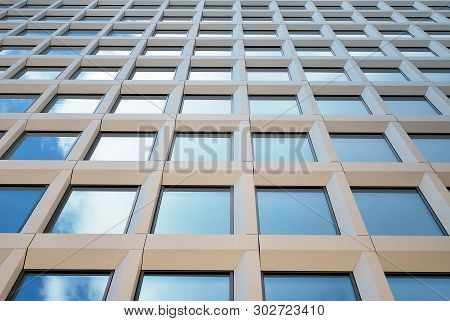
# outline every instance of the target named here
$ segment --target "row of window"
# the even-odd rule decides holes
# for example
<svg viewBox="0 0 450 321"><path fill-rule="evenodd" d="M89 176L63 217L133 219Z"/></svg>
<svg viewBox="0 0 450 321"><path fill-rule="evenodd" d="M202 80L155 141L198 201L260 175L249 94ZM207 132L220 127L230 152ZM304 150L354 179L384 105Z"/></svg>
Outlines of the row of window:
<svg viewBox="0 0 450 321"><path fill-rule="evenodd" d="M112 272L88 272L66 271L51 272L33 271L25 271L19 279L9 296L8 300L27 301L96 301L105 300L113 274ZM180 273L176 272L154 272L148 271L142 273L135 296L135 300L142 301L226 301L233 300L233 273L219 272L215 273L195 272ZM264 299L268 301L351 301L360 300L359 292L352 273L288 273L262 272ZM450 277L445 274L399 274L387 273L386 277L395 299L401 301L447 301L450 297Z"/></svg>
<svg viewBox="0 0 450 321"><path fill-rule="evenodd" d="M261 96L249 95L249 113L256 115L302 115L302 108L297 97L292 95L278 96ZM183 114L233 114L233 97L229 95L184 95L179 112ZM116 101L110 112L118 114L160 114L165 112L168 95L150 95L146 96L128 95L121 95ZM364 99L360 96L324 96L316 95L314 98L321 115L369 115L373 114ZM42 109L41 113L69 113L73 114L90 113L95 113L104 96L98 95L70 95L58 94ZM425 96L386 96L381 96L390 113L397 116L408 115L443 115ZM0 95L0 113L24 113L39 99L37 95Z"/></svg>
<svg viewBox="0 0 450 321"><path fill-rule="evenodd" d="M118 187L72 186L67 192L46 229L45 233L80 234L119 234L126 233L135 208L136 201L139 191L138 187ZM149 232L153 234L233 234L233 189L229 187L163 187L161 193L153 224ZM256 189L257 214L260 234L267 235L337 235L341 234L326 188L278 188L262 187ZM419 189L409 188L356 188L352 189L354 198L370 235L421 236L437 236L448 235L444 228ZM0 186L0 205L2 203L0 227L0 233L19 233L44 194L46 186Z"/></svg>

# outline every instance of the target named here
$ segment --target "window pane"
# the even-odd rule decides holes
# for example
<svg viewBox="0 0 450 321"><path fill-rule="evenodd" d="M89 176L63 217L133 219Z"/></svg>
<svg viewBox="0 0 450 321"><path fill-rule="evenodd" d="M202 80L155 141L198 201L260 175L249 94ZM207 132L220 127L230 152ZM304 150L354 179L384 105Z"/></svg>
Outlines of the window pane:
<svg viewBox="0 0 450 321"><path fill-rule="evenodd" d="M70 272L66 273L38 272L26 272L21 281L13 300L20 301L100 301L104 299L109 281L110 277L109 273L96 274L80 273L74 273Z"/></svg>
<svg viewBox="0 0 450 321"><path fill-rule="evenodd" d="M194 55L197 56L231 56L232 48L233 47L197 47L196 46Z"/></svg>
<svg viewBox="0 0 450 321"><path fill-rule="evenodd" d="M160 202L153 234L231 234L231 190L228 188L164 188Z"/></svg>
<svg viewBox="0 0 450 321"><path fill-rule="evenodd" d="M14 79L29 80L53 80L57 78L61 73L63 69L55 68L44 68L30 67L24 69L16 75L15 74Z"/></svg>
<svg viewBox="0 0 450 321"><path fill-rule="evenodd" d="M450 81L450 69L446 69L442 68L441 69L435 68L430 68L426 69L420 69L421 72L431 81L441 81L446 82Z"/></svg>
<svg viewBox="0 0 450 321"><path fill-rule="evenodd" d="M0 213L0 233L19 233L30 215L41 198L45 190L43 187L24 187L4 186L0 186L0 202L1 206Z"/></svg>
<svg viewBox="0 0 450 321"><path fill-rule="evenodd" d="M68 95L59 95L46 107L45 112L52 113L94 113L98 106L101 100L101 97L95 96L90 96L76 97Z"/></svg>
<svg viewBox="0 0 450 321"><path fill-rule="evenodd" d="M108 68L80 68L73 78L71 79L82 80L114 80L116 77L119 71L119 69L115 68L114 69Z"/></svg>
<svg viewBox="0 0 450 321"><path fill-rule="evenodd" d="M362 70L364 74L369 81L410 81L397 69L386 69L380 68L376 69L362 68Z"/></svg>
<svg viewBox="0 0 450 321"><path fill-rule="evenodd" d="M27 133L20 138L20 139L8 153L5 157L6 159L15 160L65 160L76 141L79 135L78 133Z"/></svg>
<svg viewBox="0 0 450 321"><path fill-rule="evenodd" d="M399 161L389 144L383 135L379 134L332 134L331 137L333 144L342 162L399 162Z"/></svg>
<svg viewBox="0 0 450 321"><path fill-rule="evenodd" d="M258 209L260 234L283 235L336 235L336 230L332 213L326 196L323 189L259 189L257 192L257 203Z"/></svg>
<svg viewBox="0 0 450 321"><path fill-rule="evenodd" d="M274 274L264 273L264 292L266 301L353 301L358 300L352 281L349 275L344 274L340 275L329 275L323 274L319 275L309 274Z"/></svg>
<svg viewBox="0 0 450 321"><path fill-rule="evenodd" d="M3 55L27 55L33 48L34 47L15 46L4 46L0 47L0 56Z"/></svg>
<svg viewBox="0 0 450 321"><path fill-rule="evenodd" d="M419 134L415 135L410 135L410 136L415 144L426 158L428 162L439 162L450 163L450 135L434 135L426 134L422 135Z"/></svg>
<svg viewBox="0 0 450 321"><path fill-rule="evenodd" d="M176 161L205 162L222 162L231 161L231 134L214 134L192 133L177 133L171 155L169 160Z"/></svg>
<svg viewBox="0 0 450 321"><path fill-rule="evenodd" d="M283 51L282 53L281 47L245 47L245 52L246 56L283 56Z"/></svg>
<svg viewBox="0 0 450 321"><path fill-rule="evenodd" d="M175 68L160 68L154 67L156 68L136 68L136 69L133 75L132 80L154 80L158 81L163 80L173 80L175 75Z"/></svg>
<svg viewBox="0 0 450 321"><path fill-rule="evenodd" d="M193 67L190 71L189 78L187 79L192 80L207 80L220 81L231 80L231 78L232 68L209 68Z"/></svg>
<svg viewBox="0 0 450 321"><path fill-rule="evenodd" d="M393 114L398 116L405 115L437 115L439 114L433 106L429 102L427 99L421 96L382 96L383 100Z"/></svg>
<svg viewBox="0 0 450 321"><path fill-rule="evenodd" d="M290 78L289 73L287 68L247 68L247 77L249 81L290 81Z"/></svg>
<svg viewBox="0 0 450 321"><path fill-rule="evenodd" d="M101 133L93 150L88 158L90 161L145 161L149 160L155 137L155 135L150 133L143 134L133 133Z"/></svg>
<svg viewBox="0 0 450 321"><path fill-rule="evenodd" d="M275 133L271 134L252 134L253 150L254 162L278 162L283 163L288 162L292 163L297 162L312 162L316 161L309 138L308 134L281 134Z"/></svg>
<svg viewBox="0 0 450 321"><path fill-rule="evenodd" d="M72 30L68 30L63 36L77 37L93 37L97 35L98 31L99 30L92 30L74 29L70 29Z"/></svg>
<svg viewBox="0 0 450 321"><path fill-rule="evenodd" d="M63 47L49 47L49 48L45 50L40 54L51 55L79 55L81 52L83 48Z"/></svg>
<svg viewBox="0 0 450 321"><path fill-rule="evenodd" d="M291 36L297 37L315 38L319 38L323 37L323 35L320 30L289 30L290 37Z"/></svg>
<svg viewBox="0 0 450 321"><path fill-rule="evenodd" d="M0 113L17 113L26 112L31 105L36 101L37 97L30 95L0 95Z"/></svg>
<svg viewBox="0 0 450 321"><path fill-rule="evenodd" d="M342 68L304 68L305 75L308 81L346 81L350 80L350 79Z"/></svg>
<svg viewBox="0 0 450 321"><path fill-rule="evenodd" d="M132 53L133 47L99 47L96 52L95 55L101 56L106 55L128 55Z"/></svg>
<svg viewBox="0 0 450 321"><path fill-rule="evenodd" d="M130 216L131 216L137 192L137 188L113 188L77 187L71 189L69 194L49 231L51 233L110 234L120 234L124 233Z"/></svg>
<svg viewBox="0 0 450 321"><path fill-rule="evenodd" d="M415 189L353 189L353 194L370 235L384 235L439 236L443 234L436 220L424 200Z"/></svg>
<svg viewBox="0 0 450 321"><path fill-rule="evenodd" d="M113 113L122 114L160 114L164 112L165 107L167 99L167 96L133 96L121 96Z"/></svg>
<svg viewBox="0 0 450 321"><path fill-rule="evenodd" d="M357 96L336 96L332 97L326 96L316 96L315 98L316 102L321 114L328 115L368 115L369 111L361 97Z"/></svg>
<svg viewBox="0 0 450 321"><path fill-rule="evenodd" d="M334 32L338 38L342 39L351 38L367 38L367 36L364 31L360 30L334 30Z"/></svg>
<svg viewBox="0 0 450 321"><path fill-rule="evenodd" d="M232 110L232 105L231 96L194 96L188 95L184 97L181 113L186 114L231 114Z"/></svg>
<svg viewBox="0 0 450 321"><path fill-rule="evenodd" d="M383 37L391 39L406 39L413 38L413 37L409 32L405 30L392 31L388 31L382 30L384 31L380 31Z"/></svg>
<svg viewBox="0 0 450 321"><path fill-rule="evenodd" d="M398 49L404 56L409 57L435 57L436 55L431 50L427 48L415 47L410 48L403 47Z"/></svg>
<svg viewBox="0 0 450 321"><path fill-rule="evenodd" d="M156 30L156 31L153 36L154 37L166 37L164 38L173 37L187 37L188 31L186 30Z"/></svg>
<svg viewBox="0 0 450 321"><path fill-rule="evenodd" d="M143 32L141 31L137 31L119 30L114 30L110 32L108 36L111 37L128 37L137 38L142 36Z"/></svg>
<svg viewBox="0 0 450 321"><path fill-rule="evenodd" d="M385 55L379 48L375 47L348 47L347 50L350 54L351 56L356 57L384 57Z"/></svg>
<svg viewBox="0 0 450 321"><path fill-rule="evenodd" d="M258 114L262 115L266 114L279 115L283 114L288 115L297 115L301 113L296 96L250 96L249 99L250 114Z"/></svg>
<svg viewBox="0 0 450 321"><path fill-rule="evenodd" d="M159 55L164 56L178 56L182 55L183 47L148 47L145 53L145 56L155 56Z"/></svg>
<svg viewBox="0 0 450 321"><path fill-rule="evenodd" d="M450 277L446 275L411 275L386 275L393 294L396 301L446 301L450 300Z"/></svg>
<svg viewBox="0 0 450 321"><path fill-rule="evenodd" d="M311 56L334 56L334 54L330 47L296 47L296 51L298 56L300 57Z"/></svg>
<svg viewBox="0 0 450 321"><path fill-rule="evenodd" d="M138 298L139 301L226 301L230 300L230 274L221 274L173 273L145 273L142 282Z"/></svg>

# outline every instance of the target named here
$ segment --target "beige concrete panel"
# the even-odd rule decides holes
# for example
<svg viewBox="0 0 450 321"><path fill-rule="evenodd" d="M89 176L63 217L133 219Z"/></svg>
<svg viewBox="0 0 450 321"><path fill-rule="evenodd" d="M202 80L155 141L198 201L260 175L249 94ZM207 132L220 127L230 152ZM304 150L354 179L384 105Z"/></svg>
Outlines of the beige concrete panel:
<svg viewBox="0 0 450 321"><path fill-rule="evenodd" d="M309 133L313 146L314 151L319 162L325 162L338 161L338 156L333 146L328 132L324 123L322 122L316 122L311 129Z"/></svg>
<svg viewBox="0 0 450 321"><path fill-rule="evenodd" d="M234 301L262 301L262 290L261 275L259 255L258 251L246 251L240 262L236 268L234 272Z"/></svg>
<svg viewBox="0 0 450 321"><path fill-rule="evenodd" d="M96 136L100 128L101 120L94 120L89 123L85 129L80 135L76 143L72 149L67 157L67 160L78 160L84 158L88 151ZM100 114L95 116L101 116Z"/></svg>
<svg viewBox="0 0 450 321"><path fill-rule="evenodd" d="M182 185L221 186L231 186L235 185L240 177L242 171L251 172L251 163L235 163L231 162L225 163L215 163L179 162L169 161L165 164L163 180L163 185L171 185L169 186Z"/></svg>
<svg viewBox="0 0 450 321"><path fill-rule="evenodd" d="M251 161L252 152L252 148L250 128L248 121L240 121L239 125L231 137L232 141L231 145L232 147L232 154L231 156L233 161L241 161L239 162L247 161ZM247 115L242 117L248 117Z"/></svg>
<svg viewBox="0 0 450 321"><path fill-rule="evenodd" d="M31 116L27 123L26 130L31 131L81 131L88 127L92 122L96 121L100 122L101 115L90 114L86 115L80 115L79 117L75 117L70 114L35 114Z"/></svg>
<svg viewBox="0 0 450 321"><path fill-rule="evenodd" d="M173 138L174 134L174 130L175 122L173 121L166 121L161 127L157 133L152 152L150 159L157 161L165 161L168 159Z"/></svg>
<svg viewBox="0 0 450 321"><path fill-rule="evenodd" d="M385 133L387 138L400 158L403 162L414 163L419 161L423 162L424 158L420 157L413 149L414 147L412 142L409 138L407 134L404 130L399 123L391 122L387 127Z"/></svg>
<svg viewBox="0 0 450 321"><path fill-rule="evenodd" d="M144 247L145 239L145 235L110 235L88 234L37 234L29 247L25 265L26 269L98 269L112 270L116 269L130 250L139 250Z"/></svg>
<svg viewBox="0 0 450 321"><path fill-rule="evenodd" d="M0 182L3 182L11 184L11 182L23 184L45 184L52 180L60 171L68 170L72 170L76 162L72 161L50 161L38 161L16 160L2 160L0 163Z"/></svg>
<svg viewBox="0 0 450 321"><path fill-rule="evenodd" d="M449 124L450 120L450 116L422 116L418 117L408 116L398 116L400 123L406 132L411 133L450 133L450 128Z"/></svg>
<svg viewBox="0 0 450 321"><path fill-rule="evenodd" d="M0 301L6 300L6 299L20 274L25 261L26 249L16 249L11 251L9 255L2 261L0 263Z"/></svg>
<svg viewBox="0 0 450 321"><path fill-rule="evenodd" d="M431 166L438 175L442 182L448 187L450 187L450 166L449 164L437 163L433 163Z"/></svg>
<svg viewBox="0 0 450 321"><path fill-rule="evenodd" d="M258 235L258 228L255 193L255 189L253 183L253 174L242 174L234 187L234 234L249 234Z"/></svg>
<svg viewBox="0 0 450 321"><path fill-rule="evenodd" d="M114 104L120 93L121 86L119 85L113 85L105 94L98 107L97 108L96 113L99 114L104 114L110 112L111 108L115 105Z"/></svg>
<svg viewBox="0 0 450 321"><path fill-rule="evenodd" d="M15 120L5 121L1 121L5 124L3 125L8 125L8 127L2 127L9 130L3 135L3 136L0 140L0 156L6 153L7 151L22 134L25 129L27 121L25 119L21 120L17 120L13 119Z"/></svg>
<svg viewBox="0 0 450 321"><path fill-rule="evenodd" d="M241 121L245 121L249 119L244 116L240 115L226 115L226 117L221 116L207 115L192 115L184 114L182 115L178 115L175 130L183 132L183 131L192 132L190 131L207 132L231 132L236 131Z"/></svg>
<svg viewBox="0 0 450 321"><path fill-rule="evenodd" d="M425 173L421 182L419 186L420 190L423 194L436 215L446 231L450 231L450 194L446 187L442 183L439 178L435 173Z"/></svg>
<svg viewBox="0 0 450 321"><path fill-rule="evenodd" d="M321 117L317 115L300 115L296 116L286 115L274 117L273 115L252 115L250 118L251 132L284 132L303 133L309 132L315 123L317 121L321 120Z"/></svg>
<svg viewBox="0 0 450 321"><path fill-rule="evenodd" d="M324 118L326 127L330 133L341 133L339 132L347 133L351 132L364 133L384 132L388 126L390 121L395 121L395 117L388 115L373 115L369 118L366 116L337 116L325 115Z"/></svg>

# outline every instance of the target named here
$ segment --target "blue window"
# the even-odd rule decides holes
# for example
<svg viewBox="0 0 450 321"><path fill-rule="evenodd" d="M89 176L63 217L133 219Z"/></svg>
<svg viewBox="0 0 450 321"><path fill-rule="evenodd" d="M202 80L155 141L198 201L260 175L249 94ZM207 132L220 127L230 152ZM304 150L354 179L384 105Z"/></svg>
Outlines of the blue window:
<svg viewBox="0 0 450 321"><path fill-rule="evenodd" d="M153 229L154 234L232 234L232 192L231 188L168 188L162 190L157 216Z"/></svg>
<svg viewBox="0 0 450 321"><path fill-rule="evenodd" d="M97 35L98 31L98 30L77 29L76 29L71 29L67 31L63 36L80 37L93 37Z"/></svg>
<svg viewBox="0 0 450 321"><path fill-rule="evenodd" d="M229 301L233 300L232 285L232 278L231 273L169 273L147 272L143 274L140 288L135 298L140 301Z"/></svg>
<svg viewBox="0 0 450 321"><path fill-rule="evenodd" d="M20 46L2 46L0 49L0 56L5 55L11 56L12 55L27 55L33 48L34 47Z"/></svg>
<svg viewBox="0 0 450 321"><path fill-rule="evenodd" d="M191 133L177 133L170 157L170 160L175 161L206 162L224 162L231 161L231 134L223 134Z"/></svg>
<svg viewBox="0 0 450 321"><path fill-rule="evenodd" d="M306 77L308 81L325 81L329 82L334 81L349 81L350 79L347 74L343 68L303 68Z"/></svg>
<svg viewBox="0 0 450 321"><path fill-rule="evenodd" d="M433 82L437 82L441 81L446 82L450 81L450 69L440 68L427 68L425 69L423 68L419 70L426 76L429 80Z"/></svg>
<svg viewBox="0 0 450 321"><path fill-rule="evenodd" d="M103 68L87 67L83 67L78 70L71 78L71 79L82 80L114 80L119 72L120 68Z"/></svg>
<svg viewBox="0 0 450 321"><path fill-rule="evenodd" d="M321 114L328 115L366 115L371 114L363 99L359 96L315 96L316 102Z"/></svg>
<svg viewBox="0 0 450 321"><path fill-rule="evenodd" d="M358 290L351 274L344 273L340 274L328 274L306 273L293 274L277 273L263 273L264 287L264 297L266 301L354 301L359 300Z"/></svg>
<svg viewBox="0 0 450 321"><path fill-rule="evenodd" d="M44 110L44 112L51 113L94 113L98 106L101 100L101 96L95 96L85 95L81 96L65 95L59 95L54 98Z"/></svg>
<svg viewBox="0 0 450 321"><path fill-rule="evenodd" d="M9 300L22 301L98 301L105 300L111 276L111 273L98 273L52 272L36 272L25 272L18 284L10 294Z"/></svg>
<svg viewBox="0 0 450 321"><path fill-rule="evenodd" d="M425 97L421 96L384 96L382 97L389 110L395 115L401 116L404 115L439 115L440 113Z"/></svg>
<svg viewBox="0 0 450 321"><path fill-rule="evenodd" d="M52 133L30 132L24 134L6 154L3 158L13 160L65 160L70 151L74 145L79 135L78 133Z"/></svg>
<svg viewBox="0 0 450 321"><path fill-rule="evenodd" d="M65 200L60 208L56 217L49 230L50 233L69 233L102 234L123 234L125 231L133 210L137 193L137 188L119 188L111 187L107 188L99 187L73 187L66 196Z"/></svg>
<svg viewBox="0 0 450 321"><path fill-rule="evenodd" d="M362 68L362 70L364 74L369 81L410 81L399 69L395 68Z"/></svg>
<svg viewBox="0 0 450 321"><path fill-rule="evenodd" d="M426 201L419 191L415 189L353 189L353 194L368 231L370 235L392 235L415 236L440 236L446 234Z"/></svg>
<svg viewBox="0 0 450 321"><path fill-rule="evenodd" d="M26 112L31 105L37 100L37 96L31 95L0 95L0 113L19 113Z"/></svg>
<svg viewBox="0 0 450 321"><path fill-rule="evenodd" d="M53 80L57 78L61 74L63 70L62 68L50 67L41 68L39 67L27 67L23 69L13 77L13 79L30 80Z"/></svg>
<svg viewBox="0 0 450 321"><path fill-rule="evenodd" d="M336 235L338 232L331 206L325 189L317 188L299 188L277 189L261 188L257 190L257 200L260 234L291 235Z"/></svg>
<svg viewBox="0 0 450 321"><path fill-rule="evenodd" d="M290 162L288 163L303 162L315 162L316 160L311 142L308 134L302 133L297 134L267 133L262 134L258 133L252 134L253 150L253 157L255 162L276 162L283 163Z"/></svg>
<svg viewBox="0 0 450 321"><path fill-rule="evenodd" d="M30 215L40 200L45 190L45 187L30 186L26 187L20 186L0 186L0 202L1 206L0 213L0 233L19 233Z"/></svg>
<svg viewBox="0 0 450 321"><path fill-rule="evenodd" d="M330 134L334 146L342 162L399 162L400 160L394 151L387 139L381 134Z"/></svg>
<svg viewBox="0 0 450 321"><path fill-rule="evenodd" d="M396 301L450 301L450 275L442 274L387 274L387 278L393 294Z"/></svg>
<svg viewBox="0 0 450 321"><path fill-rule="evenodd" d="M450 163L450 135L446 134L439 135L425 134L411 134L410 136L413 141L427 160L429 162L439 162Z"/></svg>
<svg viewBox="0 0 450 321"><path fill-rule="evenodd" d="M80 47L73 47L55 46L50 46L40 54L43 55L79 55L84 48Z"/></svg>
<svg viewBox="0 0 450 321"><path fill-rule="evenodd" d="M300 107L296 96L249 96L249 105L251 114L264 115L296 115L301 114Z"/></svg>

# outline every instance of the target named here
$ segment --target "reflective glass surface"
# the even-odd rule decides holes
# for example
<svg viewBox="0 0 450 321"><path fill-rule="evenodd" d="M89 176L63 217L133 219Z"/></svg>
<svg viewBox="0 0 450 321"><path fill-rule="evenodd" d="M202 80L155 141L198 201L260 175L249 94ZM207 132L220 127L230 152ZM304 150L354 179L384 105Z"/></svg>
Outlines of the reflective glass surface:
<svg viewBox="0 0 450 321"><path fill-rule="evenodd" d="M153 37L158 37L156 38L162 37L160 38L177 37L187 37L188 31L186 30L158 30L154 33Z"/></svg>
<svg viewBox="0 0 450 321"><path fill-rule="evenodd" d="M136 31L118 30L113 30L107 35L110 37L126 37L137 38L142 36L143 32L141 31Z"/></svg>
<svg viewBox="0 0 450 321"><path fill-rule="evenodd" d="M232 48L233 47L196 47L195 50L194 55L197 56L231 56Z"/></svg>
<svg viewBox="0 0 450 321"><path fill-rule="evenodd" d="M52 113L94 113L98 106L101 100L101 97L95 96L81 96L59 95L45 108L45 112Z"/></svg>
<svg viewBox="0 0 450 321"><path fill-rule="evenodd" d="M413 37L408 31L404 30L393 31L383 30L378 31L381 33L383 37L391 39L406 39L413 38Z"/></svg>
<svg viewBox="0 0 450 321"><path fill-rule="evenodd" d="M434 57L436 56L434 52L432 52L429 48L419 47L413 47L409 48L405 47L400 47L398 48L397 48L404 56L409 57Z"/></svg>
<svg viewBox="0 0 450 321"><path fill-rule="evenodd" d="M269 115L269 114L276 115L297 115L301 113L298 102L296 96L250 96L249 99L250 114Z"/></svg>
<svg viewBox="0 0 450 321"><path fill-rule="evenodd" d="M189 80L201 80L222 81L231 80L232 74L232 68L210 68L196 67L192 67L189 74Z"/></svg>
<svg viewBox="0 0 450 321"><path fill-rule="evenodd" d="M95 54L96 55L100 56L109 55L128 55L132 53L133 47L99 47Z"/></svg>
<svg viewBox="0 0 450 321"><path fill-rule="evenodd" d="M387 279L395 299L398 301L450 301L450 275L444 275L435 274L429 275L414 275L406 274L404 275L387 275Z"/></svg>
<svg viewBox="0 0 450 321"><path fill-rule="evenodd" d="M204 162L222 162L231 161L231 134L218 134L196 133L177 133L170 157L170 160L175 161Z"/></svg>
<svg viewBox="0 0 450 321"><path fill-rule="evenodd" d="M169 188L163 188L153 233L156 234L231 234L232 201L232 191L228 188Z"/></svg>
<svg viewBox="0 0 450 321"><path fill-rule="evenodd" d="M304 68L305 75L308 81L346 81L350 80L346 73L345 73L344 69L340 68Z"/></svg>
<svg viewBox="0 0 450 321"><path fill-rule="evenodd" d="M275 162L284 163L288 162L290 163L299 162L316 162L315 158L309 138L308 134L287 134L270 133L266 134L252 134L253 152L253 157L255 162Z"/></svg>
<svg viewBox="0 0 450 321"><path fill-rule="evenodd" d="M247 79L250 81L289 81L290 79L289 72L287 68L247 68Z"/></svg>
<svg viewBox="0 0 450 321"><path fill-rule="evenodd" d="M145 56L159 56L157 55L166 56L178 56L182 55L183 47L171 47L151 46L153 47L148 47L145 53Z"/></svg>
<svg viewBox="0 0 450 321"><path fill-rule="evenodd" d="M370 235L393 235L416 236L437 236L444 235L434 216L421 196L415 189L353 189L353 194Z"/></svg>
<svg viewBox="0 0 450 321"><path fill-rule="evenodd" d="M281 235L336 235L336 230L333 215L329 206L327 197L323 189L266 189L262 188L257 190L257 200L260 234Z"/></svg>
<svg viewBox="0 0 450 321"><path fill-rule="evenodd" d="M183 100L181 112L184 114L230 114L232 111L232 103L231 96L202 96L186 95Z"/></svg>
<svg viewBox="0 0 450 321"><path fill-rule="evenodd" d="M315 96L316 102L321 114L328 115L368 115L369 113L368 109L360 96Z"/></svg>
<svg viewBox="0 0 450 321"><path fill-rule="evenodd" d="M13 77L14 79L29 80L53 80L57 78L61 73L63 69L57 68L45 68L31 67L27 67Z"/></svg>
<svg viewBox="0 0 450 321"><path fill-rule="evenodd" d="M3 46L1 47L0 48L0 55L27 55L33 48L34 47L15 46Z"/></svg>
<svg viewBox="0 0 450 321"><path fill-rule="evenodd" d="M46 188L39 187L0 186L0 233L19 233L30 215L41 198Z"/></svg>
<svg viewBox="0 0 450 321"><path fill-rule="evenodd" d="M70 29L64 34L63 35L63 36L78 37L92 37L96 36L99 31L97 30L93 30L75 29Z"/></svg>
<svg viewBox="0 0 450 321"><path fill-rule="evenodd" d="M114 80L116 77L119 71L119 69L115 68L114 69L110 68L80 68L77 72L72 79L81 80Z"/></svg>
<svg viewBox="0 0 450 321"><path fill-rule="evenodd" d="M132 80L173 80L175 76L175 73L176 69L174 68L163 68L153 67L151 68L136 68L136 69L133 75Z"/></svg>
<svg viewBox="0 0 450 321"><path fill-rule="evenodd" d="M26 112L31 105L36 101L37 97L32 95L0 95L0 113L19 113Z"/></svg>
<svg viewBox="0 0 450 321"><path fill-rule="evenodd" d="M283 52L281 48L282 47L245 47L245 52L246 56L283 56Z"/></svg>
<svg viewBox="0 0 450 321"><path fill-rule="evenodd" d="M55 219L49 230L50 233L108 234L120 234L124 233L130 216L131 216L137 192L137 188L132 188L74 187L70 191Z"/></svg>
<svg viewBox="0 0 450 321"><path fill-rule="evenodd" d="M362 70L366 78L370 81L408 81L410 80L404 76L398 69L391 69L385 68L387 69L380 68L374 69L376 68L362 68Z"/></svg>
<svg viewBox="0 0 450 321"><path fill-rule="evenodd" d="M446 82L450 81L450 69L440 68L430 68L426 69L422 68L419 70L425 75L428 80L433 81L439 81Z"/></svg>
<svg viewBox="0 0 450 321"><path fill-rule="evenodd" d="M334 56L334 54L330 47L296 47L296 51L298 56L300 57L313 56Z"/></svg>
<svg viewBox="0 0 450 321"><path fill-rule="evenodd" d="M59 46L61 47L54 46L52 47L50 47L43 52L42 54L49 55L79 55L81 52L83 48L77 47L65 47Z"/></svg>
<svg viewBox="0 0 450 321"><path fill-rule="evenodd" d="M346 47L347 51L349 52L351 56L356 57L383 57L386 55L377 47Z"/></svg>
<svg viewBox="0 0 450 321"><path fill-rule="evenodd" d="M398 116L407 115L437 115L439 114L436 110L426 98L422 96L382 96L385 103L393 114Z"/></svg>
<svg viewBox="0 0 450 321"><path fill-rule="evenodd" d="M167 96L131 96L133 95L127 96L126 95L120 97L113 113L122 114L160 114L164 112L165 107L167 99Z"/></svg>
<svg viewBox="0 0 450 321"><path fill-rule="evenodd" d="M410 136L413 141L418 148L425 157L428 162L437 162L450 163L450 135L446 135L418 134L411 134Z"/></svg>

